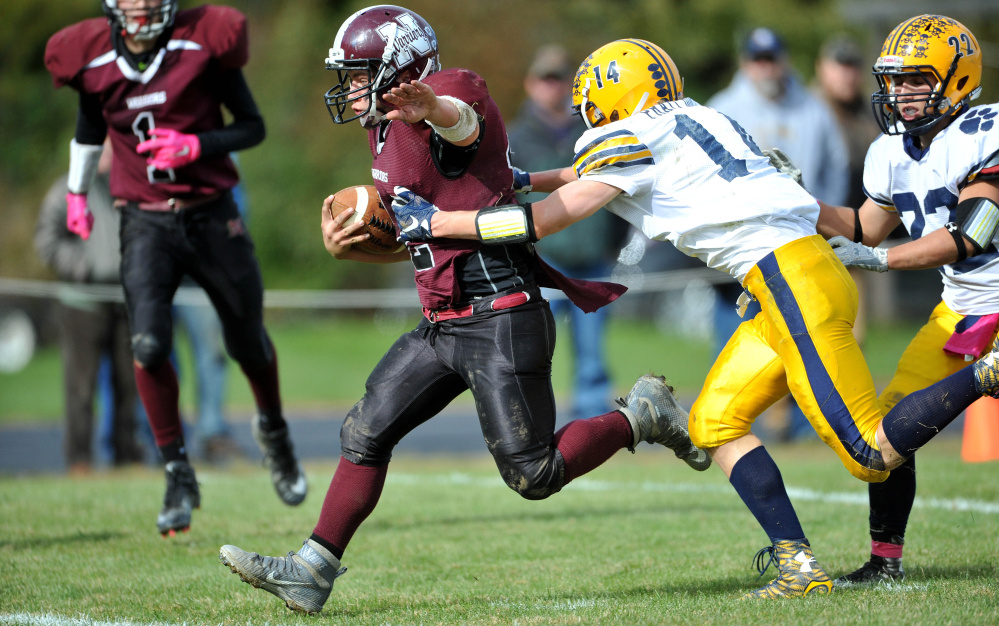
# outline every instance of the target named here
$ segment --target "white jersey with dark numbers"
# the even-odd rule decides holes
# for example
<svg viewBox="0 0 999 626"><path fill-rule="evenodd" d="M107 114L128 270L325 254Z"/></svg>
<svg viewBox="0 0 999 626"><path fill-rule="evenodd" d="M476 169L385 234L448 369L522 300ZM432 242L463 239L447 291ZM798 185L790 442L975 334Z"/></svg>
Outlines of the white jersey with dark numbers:
<svg viewBox="0 0 999 626"><path fill-rule="evenodd" d="M670 241L681 251L741 280L760 259L785 243L816 233L815 226L819 209L815 200L789 177L778 172L742 128L731 119L690 99L681 101L664 101L632 116L586 132L577 142L573 168L580 179L599 181L623 191L604 207L627 220L651 239Z"/></svg>
<svg viewBox="0 0 999 626"><path fill-rule="evenodd" d="M873 143L867 154L864 170L864 190L868 197L886 210L895 211L914 240L941 228L954 219L960 191L971 181L999 177L999 104L976 106L952 122L933 139L928 149L923 151L906 135L882 136ZM942 299L953 311L966 315L981 315L999 312L999 253L994 240L981 254L940 268L944 287Z"/></svg>

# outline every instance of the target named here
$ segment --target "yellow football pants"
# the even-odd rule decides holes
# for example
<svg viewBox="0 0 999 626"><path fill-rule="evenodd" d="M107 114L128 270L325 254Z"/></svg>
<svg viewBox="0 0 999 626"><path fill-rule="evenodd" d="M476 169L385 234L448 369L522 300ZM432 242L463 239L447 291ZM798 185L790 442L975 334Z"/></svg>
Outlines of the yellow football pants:
<svg viewBox="0 0 999 626"><path fill-rule="evenodd" d="M761 313L740 325L712 367L690 414L690 433L693 443L701 448L713 448L747 435L755 419L767 408L790 391L822 440L834 450L850 473L866 482L882 482L888 475L876 442L876 431L882 417L871 375L853 333L859 299L855 284L826 241L817 234L788 243L766 256L748 274L743 285L761 304Z"/></svg>

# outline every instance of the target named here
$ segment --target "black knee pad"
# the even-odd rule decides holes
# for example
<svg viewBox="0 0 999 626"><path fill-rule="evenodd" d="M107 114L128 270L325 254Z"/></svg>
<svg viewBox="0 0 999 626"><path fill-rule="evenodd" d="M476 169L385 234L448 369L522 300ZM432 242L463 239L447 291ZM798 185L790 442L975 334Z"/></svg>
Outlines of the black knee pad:
<svg viewBox="0 0 999 626"><path fill-rule="evenodd" d="M519 461L509 458L497 459L497 464L504 482L513 490L527 500L542 500L560 491L564 484L564 462L560 453L555 449L552 453L542 458L526 461Z"/></svg>
<svg viewBox="0 0 999 626"><path fill-rule="evenodd" d="M162 342L154 335L145 333L132 336L131 344L134 360L145 369L157 369L168 361L170 354L170 347L169 343Z"/></svg>
<svg viewBox="0 0 999 626"><path fill-rule="evenodd" d="M356 415L363 403L363 398L349 413L340 430L341 456L355 464L367 466L377 466L389 464L392 454L392 449L378 445L368 424L358 419Z"/></svg>

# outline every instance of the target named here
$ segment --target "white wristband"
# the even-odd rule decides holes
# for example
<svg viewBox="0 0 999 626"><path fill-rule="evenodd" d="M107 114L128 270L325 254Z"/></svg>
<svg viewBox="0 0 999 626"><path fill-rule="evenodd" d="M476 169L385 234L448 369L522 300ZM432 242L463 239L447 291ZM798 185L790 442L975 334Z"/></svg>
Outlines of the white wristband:
<svg viewBox="0 0 999 626"><path fill-rule="evenodd" d="M70 159L68 181L68 187L70 192L81 194L87 193L96 175L99 161L103 150L103 144L93 145L79 143L73 138L70 145Z"/></svg>
<svg viewBox="0 0 999 626"><path fill-rule="evenodd" d="M471 136L476 129L478 124L478 117L470 105L459 99L449 96L438 96L439 99L448 101L456 107L459 113L459 119L452 127L442 127L429 122L428 123L443 139L451 143L456 143L464 140Z"/></svg>

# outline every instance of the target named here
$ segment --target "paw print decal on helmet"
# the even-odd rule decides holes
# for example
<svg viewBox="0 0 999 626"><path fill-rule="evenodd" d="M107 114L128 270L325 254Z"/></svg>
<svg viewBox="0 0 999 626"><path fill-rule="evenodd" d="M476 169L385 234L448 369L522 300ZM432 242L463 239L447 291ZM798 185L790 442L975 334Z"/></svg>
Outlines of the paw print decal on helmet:
<svg viewBox="0 0 999 626"><path fill-rule="evenodd" d="M960 130L966 134L972 135L980 131L986 132L992 129L995 123L994 119L999 113L989 108L971 110L959 126Z"/></svg>
<svg viewBox="0 0 999 626"><path fill-rule="evenodd" d="M665 51L653 43L638 39L621 39L602 46L587 57L578 70L574 80L572 107L581 116L588 128L594 128L623 119L654 106L660 100L675 100L682 95L682 79L673 61Z"/></svg>
<svg viewBox="0 0 999 626"><path fill-rule="evenodd" d="M654 85L657 89L657 96L659 99L671 97L672 95L668 83L665 78L665 73L661 64L657 63L653 63L648 66L648 70L652 72L651 77L655 82Z"/></svg>

